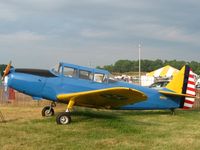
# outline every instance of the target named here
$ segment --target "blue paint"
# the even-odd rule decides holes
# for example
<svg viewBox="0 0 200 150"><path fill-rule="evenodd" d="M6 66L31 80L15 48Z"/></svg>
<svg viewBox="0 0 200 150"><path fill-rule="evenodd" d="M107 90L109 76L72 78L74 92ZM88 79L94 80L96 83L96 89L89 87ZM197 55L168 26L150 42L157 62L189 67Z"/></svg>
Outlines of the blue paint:
<svg viewBox="0 0 200 150"><path fill-rule="evenodd" d="M54 71L49 71L48 77L36 75L31 72L26 73L22 72L16 72L15 69L11 69L10 71L8 83L9 86L21 92L36 98L41 99L41 98L46 99L53 101L57 101L56 95L61 94L88 91L92 90L103 89L113 87L126 87L130 88L135 89L144 93L148 96L148 100L137 103L124 106L118 109L128 110L139 109L137 110L144 109L142 110L149 109L167 109L176 108L180 107L180 98L173 96L167 96L159 93L157 90L153 89L123 82L113 81L112 82L108 80L110 74L107 70L95 69L86 67L78 66L78 65L63 63L63 61L60 65L59 73L55 73ZM78 74L73 77L64 76L64 67L68 67L76 69L76 71L83 70L89 71L92 74L98 73L103 74L108 78L103 83L99 83L94 81L94 76L92 80L80 79ZM166 90L168 89L163 89Z"/></svg>

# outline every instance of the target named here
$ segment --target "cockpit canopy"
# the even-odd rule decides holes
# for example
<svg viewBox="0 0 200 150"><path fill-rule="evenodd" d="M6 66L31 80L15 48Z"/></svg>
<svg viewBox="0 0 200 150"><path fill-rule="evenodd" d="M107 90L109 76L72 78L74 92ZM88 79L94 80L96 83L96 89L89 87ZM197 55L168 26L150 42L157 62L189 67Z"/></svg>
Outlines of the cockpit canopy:
<svg viewBox="0 0 200 150"><path fill-rule="evenodd" d="M52 69L52 71L58 75L62 75L66 77L80 78L81 79L88 80L101 83L115 82L114 79L111 79L111 75L112 76L108 71L100 69L97 69L85 67L72 64L64 63L61 62L58 67L57 69Z"/></svg>

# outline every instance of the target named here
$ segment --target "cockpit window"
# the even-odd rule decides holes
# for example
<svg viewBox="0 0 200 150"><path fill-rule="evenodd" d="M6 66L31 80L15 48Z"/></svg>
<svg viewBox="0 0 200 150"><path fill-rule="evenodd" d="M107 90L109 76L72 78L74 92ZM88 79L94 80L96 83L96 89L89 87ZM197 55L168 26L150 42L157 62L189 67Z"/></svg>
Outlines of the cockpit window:
<svg viewBox="0 0 200 150"><path fill-rule="evenodd" d="M58 74L61 74L62 72L62 67L59 63L59 65L57 69Z"/></svg>
<svg viewBox="0 0 200 150"><path fill-rule="evenodd" d="M67 77L76 77L77 75L77 70L73 68L68 67L64 67L63 71L63 75Z"/></svg>
<svg viewBox="0 0 200 150"><path fill-rule="evenodd" d="M94 82L99 82L100 83L107 82L107 76L104 74L99 73L95 73L94 76Z"/></svg>
<svg viewBox="0 0 200 150"><path fill-rule="evenodd" d="M51 71L55 74L58 75L62 74L62 67L59 63L59 65L54 66Z"/></svg>
<svg viewBox="0 0 200 150"><path fill-rule="evenodd" d="M92 80L93 78L93 73L89 72L91 71L80 70L79 73L79 78L88 80Z"/></svg>

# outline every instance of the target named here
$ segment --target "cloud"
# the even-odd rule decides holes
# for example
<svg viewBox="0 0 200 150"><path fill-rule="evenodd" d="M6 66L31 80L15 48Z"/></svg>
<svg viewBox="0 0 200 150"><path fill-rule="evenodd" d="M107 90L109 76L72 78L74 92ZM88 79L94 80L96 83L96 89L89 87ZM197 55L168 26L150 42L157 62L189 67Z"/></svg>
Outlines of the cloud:
<svg viewBox="0 0 200 150"><path fill-rule="evenodd" d="M4 44L11 44L9 43L15 44L19 44L23 43L25 44L29 43L30 44L32 42L39 42L43 41L47 39L48 38L43 35L38 34L33 32L25 31L21 31L23 32L18 32L7 34L0 34L0 42Z"/></svg>
<svg viewBox="0 0 200 150"><path fill-rule="evenodd" d="M17 15L16 14L14 9L13 11L13 7L4 3L0 3L0 21L15 21L17 19Z"/></svg>
<svg viewBox="0 0 200 150"><path fill-rule="evenodd" d="M96 61L95 65L112 62L118 59L137 59L138 43L142 40L144 52L143 56L147 58L175 58L179 54L184 53L189 56L191 60L198 60L199 41L200 37L199 23L200 15L199 17L200 2L193 0L189 1L185 0L176 0L170 1L162 0L158 1L148 0L127 0L123 1L117 0L84 0L79 2L72 0L7 0L0 3L0 47L5 50L4 55L8 54L14 56L17 61L23 63L22 56L31 55L33 60L46 57L45 64L49 64L54 61L67 59L74 62L83 64L89 60ZM42 59L33 64L40 66ZM0 60L4 60L4 56L0 56ZM190 54L187 50L190 49ZM18 54L23 52L23 55ZM187 57L183 56L184 60Z"/></svg>
<svg viewBox="0 0 200 150"><path fill-rule="evenodd" d="M84 37L91 38L103 38L107 37L107 38L113 35L113 33L108 31L101 31L89 29L85 29L81 31L80 35Z"/></svg>
<svg viewBox="0 0 200 150"><path fill-rule="evenodd" d="M138 36L144 38L153 39L161 41L175 42L180 43L194 44L200 46L199 40L197 39L200 39L200 36L194 33L187 33L182 29L175 26L164 26L157 24L152 24L146 23L148 24L138 24L130 27L126 29L127 31L125 32L133 34L132 35Z"/></svg>

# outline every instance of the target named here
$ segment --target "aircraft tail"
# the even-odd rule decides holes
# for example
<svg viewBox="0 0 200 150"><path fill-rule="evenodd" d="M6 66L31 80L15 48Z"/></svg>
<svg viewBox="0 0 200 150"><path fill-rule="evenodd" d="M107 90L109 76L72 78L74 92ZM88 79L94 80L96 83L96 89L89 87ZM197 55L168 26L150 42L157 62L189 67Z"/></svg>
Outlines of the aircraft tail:
<svg viewBox="0 0 200 150"><path fill-rule="evenodd" d="M181 97L180 108L187 109L192 108L193 104L194 104L195 98L194 98L196 94L195 87L195 83L194 74L191 69L187 64L186 66L182 67L182 69L173 77L172 81L167 84L166 88L178 94L185 94L191 96L189 97L185 96Z"/></svg>

